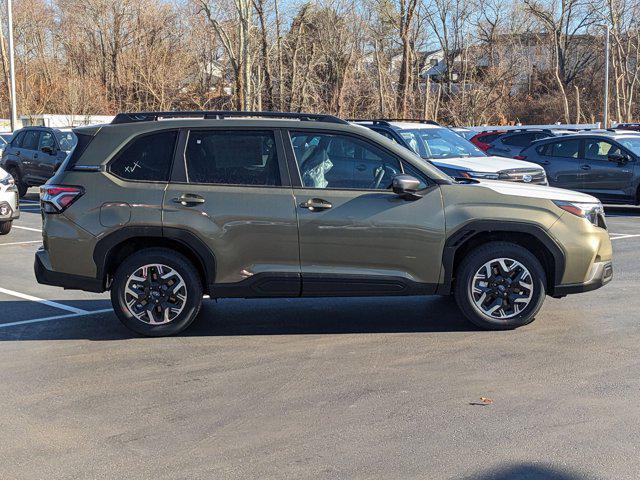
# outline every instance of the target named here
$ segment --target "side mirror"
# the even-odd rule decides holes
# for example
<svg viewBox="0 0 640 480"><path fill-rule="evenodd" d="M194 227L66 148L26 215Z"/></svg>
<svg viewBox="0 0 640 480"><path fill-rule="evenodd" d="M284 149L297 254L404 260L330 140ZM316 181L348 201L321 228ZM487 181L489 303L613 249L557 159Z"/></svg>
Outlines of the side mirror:
<svg viewBox="0 0 640 480"><path fill-rule="evenodd" d="M393 192L407 200L415 200L421 198L421 195L416 192L420 186L420 181L416 178L407 174L401 174L394 177L392 181L392 186Z"/></svg>
<svg viewBox="0 0 640 480"><path fill-rule="evenodd" d="M41 149L42 152L47 154L52 155L54 152L54 148L50 146L43 146Z"/></svg>
<svg viewBox="0 0 640 480"><path fill-rule="evenodd" d="M629 158L625 155L621 154L610 154L608 157L608 161L620 164L624 164L628 162Z"/></svg>

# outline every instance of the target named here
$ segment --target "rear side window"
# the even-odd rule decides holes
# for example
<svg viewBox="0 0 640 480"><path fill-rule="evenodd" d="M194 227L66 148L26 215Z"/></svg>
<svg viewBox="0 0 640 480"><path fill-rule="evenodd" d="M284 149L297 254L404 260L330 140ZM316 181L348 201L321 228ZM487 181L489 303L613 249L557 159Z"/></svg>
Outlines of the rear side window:
<svg viewBox="0 0 640 480"><path fill-rule="evenodd" d="M579 154L579 140L566 140L551 144L551 151L550 155L555 157L574 158L578 158Z"/></svg>
<svg viewBox="0 0 640 480"><path fill-rule="evenodd" d="M37 150L40 136L40 132L36 130L29 130L25 132L25 135L22 141L22 148L30 150Z"/></svg>
<svg viewBox="0 0 640 480"><path fill-rule="evenodd" d="M185 156L186 160L187 178L190 183L234 185L278 186L281 182L276 146L273 133L269 131L205 130L192 130L189 134Z"/></svg>
<svg viewBox="0 0 640 480"><path fill-rule="evenodd" d="M177 130L159 132L138 137L120 152L110 166L109 171L122 179L134 181L168 181L170 173L176 140L178 134Z"/></svg>
<svg viewBox="0 0 640 480"><path fill-rule="evenodd" d="M521 135L516 135L504 138L501 142L507 145L523 147L528 146L535 138L534 134L523 134Z"/></svg>
<svg viewBox="0 0 640 480"><path fill-rule="evenodd" d="M77 143L72 149L68 158L65 168L67 170L71 170L77 163L79 159L82 155L92 140L93 140L94 136L74 131L77 139Z"/></svg>
<svg viewBox="0 0 640 480"><path fill-rule="evenodd" d="M488 134L480 136L479 139L482 142L487 144L492 142L502 135L504 134L502 133L490 133L492 134Z"/></svg>
<svg viewBox="0 0 640 480"><path fill-rule="evenodd" d="M24 138L25 132L21 130L11 142L11 146L16 148L20 148L22 146L22 142Z"/></svg>

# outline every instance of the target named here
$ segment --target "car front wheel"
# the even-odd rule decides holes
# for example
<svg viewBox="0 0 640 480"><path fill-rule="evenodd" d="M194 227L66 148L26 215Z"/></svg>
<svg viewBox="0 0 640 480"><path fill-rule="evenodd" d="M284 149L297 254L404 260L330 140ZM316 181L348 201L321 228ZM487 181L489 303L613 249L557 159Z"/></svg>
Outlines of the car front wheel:
<svg viewBox="0 0 640 480"><path fill-rule="evenodd" d="M0 222L0 235L6 235L11 232L12 226L12 221L3 221L5 222Z"/></svg>
<svg viewBox="0 0 640 480"><path fill-rule="evenodd" d="M469 253L461 263L457 272L455 290L456 301L460 309L471 322L482 328L496 330L514 329L532 322L543 304L546 293L546 278L544 269L533 254L519 245L506 242L492 242L481 246Z"/></svg>
<svg viewBox="0 0 640 480"><path fill-rule="evenodd" d="M190 261L180 253L165 248L149 248L131 255L117 268L111 288L111 298L114 309L121 322L130 329L140 334L148 336L166 336L176 334L187 328L195 319L201 307L203 292L201 282L197 271Z"/></svg>

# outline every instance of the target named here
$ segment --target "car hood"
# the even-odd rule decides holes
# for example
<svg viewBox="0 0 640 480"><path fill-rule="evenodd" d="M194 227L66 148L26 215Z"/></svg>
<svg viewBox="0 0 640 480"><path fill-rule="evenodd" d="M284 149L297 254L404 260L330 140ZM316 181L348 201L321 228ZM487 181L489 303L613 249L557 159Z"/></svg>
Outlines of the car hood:
<svg viewBox="0 0 640 480"><path fill-rule="evenodd" d="M529 169L542 170L541 166L530 162L502 157L492 156L484 157L461 157L442 159L429 159L430 162L437 167L470 171L496 173L500 171L514 169Z"/></svg>
<svg viewBox="0 0 640 480"><path fill-rule="evenodd" d="M539 185L530 185L521 183L487 180L479 180L478 183L471 184L470 186L489 188L498 193L506 195L526 197L582 203L600 203L598 199L590 195L569 190Z"/></svg>

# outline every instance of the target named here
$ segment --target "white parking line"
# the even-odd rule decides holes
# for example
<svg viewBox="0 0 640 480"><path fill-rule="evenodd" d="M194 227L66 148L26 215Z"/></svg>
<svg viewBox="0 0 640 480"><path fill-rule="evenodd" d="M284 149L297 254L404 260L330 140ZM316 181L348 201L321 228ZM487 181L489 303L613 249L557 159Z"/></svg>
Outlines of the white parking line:
<svg viewBox="0 0 640 480"><path fill-rule="evenodd" d="M37 240L35 241L26 241L18 242L2 243L1 242L0 247L3 246L20 245L27 244L36 244L34 243L42 244L42 240Z"/></svg>
<svg viewBox="0 0 640 480"><path fill-rule="evenodd" d="M12 322L8 323L0 324L0 328L3 328L21 325L35 323L44 322L62 319L81 317L86 316L113 311L110 307L109 309L104 309L93 311L88 311L84 313L78 313L46 317L28 320Z"/></svg>
<svg viewBox="0 0 640 480"><path fill-rule="evenodd" d="M640 234L611 234L610 239L613 240L623 239L627 238L631 238L640 237Z"/></svg>
<svg viewBox="0 0 640 480"><path fill-rule="evenodd" d="M88 313L88 311L70 306L33 296L10 290L2 288L0 288L0 293L35 302L45 305L53 307L59 309L71 312L75 314L84 314Z"/></svg>
<svg viewBox="0 0 640 480"><path fill-rule="evenodd" d="M42 231L43 230L29 227L18 226L14 225L13 228L18 229L30 231L39 232L41 233Z"/></svg>

